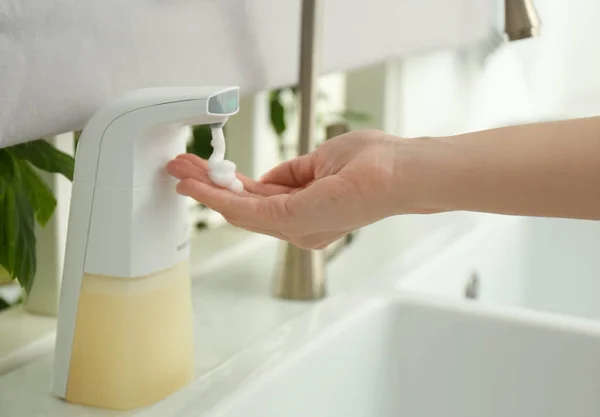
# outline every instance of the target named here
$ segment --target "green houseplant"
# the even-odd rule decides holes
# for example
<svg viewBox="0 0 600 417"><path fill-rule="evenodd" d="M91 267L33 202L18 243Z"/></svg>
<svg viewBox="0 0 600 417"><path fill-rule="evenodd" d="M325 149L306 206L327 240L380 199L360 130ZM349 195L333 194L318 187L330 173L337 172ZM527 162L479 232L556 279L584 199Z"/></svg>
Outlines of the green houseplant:
<svg viewBox="0 0 600 417"><path fill-rule="evenodd" d="M38 174L38 170L61 174L72 181L74 166L74 157L57 149L44 139L39 139L34 141L20 144L0 149L0 275L17 280L27 294L31 289L37 268L35 225L45 226L54 212L56 205L56 200L50 188Z"/></svg>

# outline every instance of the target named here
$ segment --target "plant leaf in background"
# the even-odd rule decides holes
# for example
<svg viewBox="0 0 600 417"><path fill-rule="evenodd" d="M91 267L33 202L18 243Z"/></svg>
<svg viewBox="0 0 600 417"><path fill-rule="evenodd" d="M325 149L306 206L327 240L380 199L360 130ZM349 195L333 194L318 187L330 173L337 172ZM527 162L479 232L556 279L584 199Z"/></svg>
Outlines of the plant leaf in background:
<svg viewBox="0 0 600 417"><path fill-rule="evenodd" d="M1 199L2 203L3 226L2 230L3 236L3 246L0 261L5 268L13 278L16 278L28 294L32 285L36 270L36 247L34 213L21 173L15 168L12 180L5 189Z"/></svg>
<svg viewBox="0 0 600 417"><path fill-rule="evenodd" d="M6 269L8 268L8 243L7 238L6 223L4 218L0 222L0 266ZM5 204L6 197L6 180L0 175L0 212L4 214L6 203Z"/></svg>
<svg viewBox="0 0 600 417"><path fill-rule="evenodd" d="M0 149L0 265L5 268L13 279L17 279L22 288L28 293L31 289L37 268L35 225L45 226L54 212L57 203L52 191L40 176L34 167L43 171L60 174L71 180L73 179L74 165L74 158L59 150L43 139Z"/></svg>
<svg viewBox="0 0 600 417"><path fill-rule="evenodd" d="M59 173L63 175L67 178L72 181L74 169L74 157L59 150L43 139L39 139L34 141L20 144L9 148L11 153L18 158L26 160L41 170L53 173Z"/></svg>
<svg viewBox="0 0 600 417"><path fill-rule="evenodd" d="M206 125L198 125L192 127L192 139L187 147L187 152L194 154L204 159L208 159L213 152L213 148L211 144L212 134L210 126Z"/></svg>
<svg viewBox="0 0 600 417"><path fill-rule="evenodd" d="M3 149L0 149L0 215L3 215L0 219L0 265L3 265L8 270L8 244L6 227L7 225L5 211L7 190L12 182L14 173L14 166L13 161L7 150Z"/></svg>
<svg viewBox="0 0 600 417"><path fill-rule="evenodd" d="M276 134L280 137L282 136L286 129L285 108L281 100L281 89L277 89L272 91L271 90L269 102L270 110L270 118L271 124Z"/></svg>
<svg viewBox="0 0 600 417"><path fill-rule="evenodd" d="M299 104L300 96L299 86L294 86L272 90L269 95L270 121L275 132L278 137L280 153L282 157L285 153L286 144L284 142L283 135L287 129L287 120L289 113L293 114L295 107ZM331 118L350 123L356 123L360 124L369 122L371 118L370 114L349 110L335 112L326 114L316 113L316 124L319 129ZM292 103L285 106L283 100L283 93L288 90L293 94ZM319 101L327 101L328 97L326 93L318 90L316 100Z"/></svg>
<svg viewBox="0 0 600 417"><path fill-rule="evenodd" d="M83 131L81 130L76 130L78 131L74 131L73 134L74 153L76 153L78 145L81 135Z"/></svg>
<svg viewBox="0 0 600 417"><path fill-rule="evenodd" d="M21 160L17 161L23 184L23 188L26 192L31 206L35 214L35 218L40 226L44 227L51 217L55 209L57 202L51 190L33 169L27 161Z"/></svg>
<svg viewBox="0 0 600 417"><path fill-rule="evenodd" d="M10 155L6 149L0 149L0 199L4 195L6 188L12 180L14 170L13 161Z"/></svg>

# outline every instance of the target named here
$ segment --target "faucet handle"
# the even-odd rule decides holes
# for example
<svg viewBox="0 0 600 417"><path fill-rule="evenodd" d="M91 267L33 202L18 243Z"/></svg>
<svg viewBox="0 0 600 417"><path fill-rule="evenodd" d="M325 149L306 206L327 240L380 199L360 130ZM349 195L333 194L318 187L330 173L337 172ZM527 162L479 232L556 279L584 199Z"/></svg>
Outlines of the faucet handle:
<svg viewBox="0 0 600 417"><path fill-rule="evenodd" d="M533 0L505 0L505 31L509 41L517 41L523 39L539 36L541 23L540 19L534 4Z"/></svg>

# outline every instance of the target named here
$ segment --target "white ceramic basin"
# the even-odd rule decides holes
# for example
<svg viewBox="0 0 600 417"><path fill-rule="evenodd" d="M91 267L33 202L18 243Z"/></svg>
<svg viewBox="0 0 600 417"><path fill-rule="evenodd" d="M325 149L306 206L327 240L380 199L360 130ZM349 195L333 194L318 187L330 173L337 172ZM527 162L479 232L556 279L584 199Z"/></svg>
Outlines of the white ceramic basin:
<svg viewBox="0 0 600 417"><path fill-rule="evenodd" d="M476 303L452 300L432 302L401 296L396 298L376 300L357 305L354 312L285 356L283 360L271 366L219 409L213 411L210 417L293 417L297 416L326 417L404 417L596 417L600 415L600 359L600 327L593 322L550 316L541 313L495 309Z"/></svg>
<svg viewBox="0 0 600 417"><path fill-rule="evenodd" d="M501 304L595 319L600 319L600 258L598 250L600 246L600 222L539 218L493 216L487 225L460 239L422 267L399 282L398 288L453 297L463 297L470 277L475 274L479 281L479 293L477 298L483 302Z"/></svg>

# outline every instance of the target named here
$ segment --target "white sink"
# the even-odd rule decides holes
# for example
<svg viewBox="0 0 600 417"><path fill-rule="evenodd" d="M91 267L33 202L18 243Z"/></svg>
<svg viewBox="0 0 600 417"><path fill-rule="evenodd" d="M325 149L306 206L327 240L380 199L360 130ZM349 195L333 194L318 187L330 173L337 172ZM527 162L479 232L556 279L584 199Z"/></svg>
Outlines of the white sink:
<svg viewBox="0 0 600 417"><path fill-rule="evenodd" d="M351 314L338 321L273 364L209 415L213 417L293 417L297 416L326 417L408 416L431 417L596 417L600 415L600 397L596 394L600 381L600 327L592 322L518 310L498 309L466 301L427 301L400 296L359 303Z"/></svg>
<svg viewBox="0 0 600 417"><path fill-rule="evenodd" d="M472 276L476 275L479 282L479 293L477 297L481 302L508 305L600 320L600 257L597 252L600 247L600 222L557 219L498 216L492 216L488 224L461 238L421 268L398 281L397 287L403 289L452 297L464 297L465 287Z"/></svg>
<svg viewBox="0 0 600 417"><path fill-rule="evenodd" d="M196 317L197 349L196 379L181 390L151 407L127 412L113 412L65 403L49 395L48 384L52 361L51 353L0 377L0 415L37 415L70 417L156 417L160 416L197 417L345 416L409 417L600 417L600 359L600 321L585 318L600 318L600 308L595 308L596 295L600 293L600 265L593 250L600 245L599 223L493 216L467 235L443 228L424 243L402 251L402 255L370 271L340 257L336 263L367 277L359 280L340 269L335 276L357 281L346 288L332 280L332 295L318 303L294 303L268 298L271 277L261 265L272 264L250 252L239 259L245 269L231 268L195 283L194 296L201 309ZM474 270L481 279L480 302L463 300L465 283Z"/></svg>

